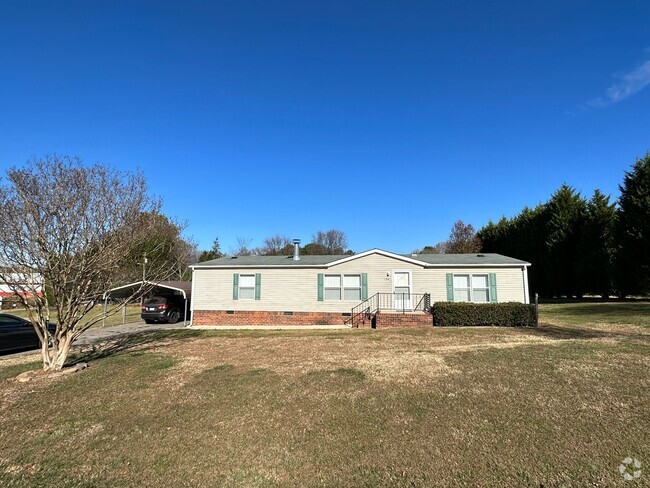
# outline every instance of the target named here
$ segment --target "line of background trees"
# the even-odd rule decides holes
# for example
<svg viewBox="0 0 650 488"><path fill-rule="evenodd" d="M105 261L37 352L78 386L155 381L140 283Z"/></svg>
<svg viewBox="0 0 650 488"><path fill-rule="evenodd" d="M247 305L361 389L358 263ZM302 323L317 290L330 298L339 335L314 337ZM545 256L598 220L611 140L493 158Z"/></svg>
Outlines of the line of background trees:
<svg viewBox="0 0 650 488"><path fill-rule="evenodd" d="M533 264L529 272L530 290L546 297L580 297L584 295L617 296L644 295L650 294L650 153L634 163L631 171L626 172L620 188L620 196L615 203L597 189L588 200L573 188L564 183L548 201L533 208L526 208L510 219L504 217L497 222L490 222L478 231L476 237L480 240L482 252L496 252L528 261Z"/></svg>
<svg viewBox="0 0 650 488"><path fill-rule="evenodd" d="M353 250L348 250L348 241L344 232L336 229L332 229L325 231L318 231L312 237L312 241L300 247L300 254L305 255L333 255L354 254ZM294 248L291 237L279 234L264 238L262 246L258 247L250 247L251 240L239 237L237 247L230 254L237 256L249 256L254 255L267 256L292 255ZM211 249L202 251L198 255L198 263L226 256L221 250L218 238L216 238Z"/></svg>
<svg viewBox="0 0 650 488"><path fill-rule="evenodd" d="M638 159L630 171L625 173L618 200L614 201L597 189L589 199L585 198L571 186L564 184L552 194L549 200L532 208L526 207L511 218L502 217L498 222L491 221L477 232L472 225L459 220L454 225L448 240L413 252L422 253L498 253L528 261L533 265L529 271L530 292L546 297L580 297L587 295L612 296L647 296L650 292L650 152L645 157Z"/></svg>

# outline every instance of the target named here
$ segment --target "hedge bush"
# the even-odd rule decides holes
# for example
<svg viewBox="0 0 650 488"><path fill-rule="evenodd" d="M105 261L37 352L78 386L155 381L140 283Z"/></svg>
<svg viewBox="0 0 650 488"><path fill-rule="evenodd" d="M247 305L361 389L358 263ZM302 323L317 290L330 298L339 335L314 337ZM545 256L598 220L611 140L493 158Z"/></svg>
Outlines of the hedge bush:
<svg viewBox="0 0 650 488"><path fill-rule="evenodd" d="M536 325L535 314L535 306L516 302L480 304L474 303L446 302L435 302L432 307L433 320L434 326L484 326L531 327Z"/></svg>

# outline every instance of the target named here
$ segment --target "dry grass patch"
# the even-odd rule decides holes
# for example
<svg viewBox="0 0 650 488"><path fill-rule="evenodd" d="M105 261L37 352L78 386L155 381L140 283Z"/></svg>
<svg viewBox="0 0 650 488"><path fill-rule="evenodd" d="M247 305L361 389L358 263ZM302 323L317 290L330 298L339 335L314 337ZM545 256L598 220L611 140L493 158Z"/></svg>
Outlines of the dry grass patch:
<svg viewBox="0 0 650 488"><path fill-rule="evenodd" d="M445 355L472 350L515 347L559 343L557 339L551 339L538 335L535 331L518 329L475 328L471 329L428 329L381 331L354 331L345 330L322 332L285 331L281 332L229 332L225 337L216 332L210 337L157 347L162 352L175 355L183 361L184 369L195 373L224 363L242 369L258 368L284 375L301 375L316 371L348 368L361 370L369 379L393 382L417 384L456 372L445 363Z"/></svg>
<svg viewBox="0 0 650 488"><path fill-rule="evenodd" d="M650 341L632 325L612 330L571 325L521 329L458 329L212 332L168 331L96 352L88 371L54 382L23 387L3 380L0 392L12 392L12 405L0 416L0 486L269 486L415 486L470 487L547 486L627 486L616 469L625 455L647 460L650 428L648 374ZM6 377L27 364L0 364L0 376Z"/></svg>

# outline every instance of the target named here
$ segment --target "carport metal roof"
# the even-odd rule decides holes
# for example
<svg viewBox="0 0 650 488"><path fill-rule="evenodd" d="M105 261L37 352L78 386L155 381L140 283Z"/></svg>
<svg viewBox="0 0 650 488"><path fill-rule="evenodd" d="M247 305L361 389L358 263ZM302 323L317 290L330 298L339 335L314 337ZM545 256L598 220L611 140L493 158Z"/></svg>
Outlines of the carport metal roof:
<svg viewBox="0 0 650 488"><path fill-rule="evenodd" d="M160 288L171 290L180 291L186 300L191 299L192 282L188 281L162 281L158 282L144 281L139 281L111 289L105 292L103 298L126 298L132 296L139 288L151 286L153 289Z"/></svg>

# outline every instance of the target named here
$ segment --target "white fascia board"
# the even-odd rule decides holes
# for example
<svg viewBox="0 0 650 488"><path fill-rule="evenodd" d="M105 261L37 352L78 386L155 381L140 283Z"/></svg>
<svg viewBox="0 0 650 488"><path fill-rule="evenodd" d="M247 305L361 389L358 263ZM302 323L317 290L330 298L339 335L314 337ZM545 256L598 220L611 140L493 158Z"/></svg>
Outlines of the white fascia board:
<svg viewBox="0 0 650 488"><path fill-rule="evenodd" d="M509 268L518 268L531 266L531 263L509 263L491 264L487 263L477 264L451 264L426 264L424 268Z"/></svg>
<svg viewBox="0 0 650 488"><path fill-rule="evenodd" d="M290 269L299 268L326 269L331 267L349 261L346 259L336 261L328 264L314 265L241 265L237 266L233 265L193 265L189 267L192 269L248 269ZM443 264L434 264L415 261L408 258L401 257L397 259L419 265L425 268L504 268L513 267L518 268L531 266L531 263L511 263L491 264L487 263L475 264L453 264L449 263Z"/></svg>
<svg viewBox="0 0 650 488"><path fill-rule="evenodd" d="M278 269L309 268L326 268L330 265L325 264L323 265L233 265L193 265L189 266L192 270L199 269L269 269L273 268Z"/></svg>

